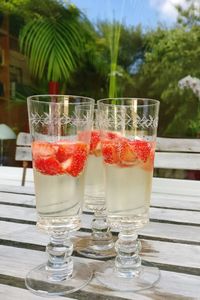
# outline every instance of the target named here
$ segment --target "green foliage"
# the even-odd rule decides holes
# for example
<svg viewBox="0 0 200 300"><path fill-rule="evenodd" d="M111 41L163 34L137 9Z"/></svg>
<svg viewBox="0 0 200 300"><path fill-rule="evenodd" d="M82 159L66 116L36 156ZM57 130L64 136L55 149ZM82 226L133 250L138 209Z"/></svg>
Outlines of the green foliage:
<svg viewBox="0 0 200 300"><path fill-rule="evenodd" d="M22 26L19 38L21 51L27 56L30 72L33 77L40 81L59 81L64 83L69 81L71 73L77 68L83 45L82 31L81 33L80 30L84 17L75 6L71 5L67 2L56 0L33 0L11 0L8 2L3 0L0 5L0 9L5 13L14 14L24 20L24 26Z"/></svg>
<svg viewBox="0 0 200 300"><path fill-rule="evenodd" d="M140 77L140 83L144 84L144 83L148 77L146 88L149 97L157 98L161 100L160 134L164 135L177 136L186 135L184 136L197 134L191 130L190 122L197 122L198 118L198 99L191 91L185 90L181 90L178 86L178 81L189 74L195 77L200 77L199 61L200 53L200 28L196 26L192 26L191 29L179 26L172 29L159 28L155 31L147 33L146 39L147 47L145 55L145 59L139 73Z"/></svg>
<svg viewBox="0 0 200 300"><path fill-rule="evenodd" d="M108 27L108 38L110 53L110 62L109 87L109 91L108 95L110 98L117 97L117 91L116 87L117 81L116 82L117 76L117 67L118 59L119 47L121 28L121 24L117 22L114 21L112 25L109 29Z"/></svg>
<svg viewBox="0 0 200 300"><path fill-rule="evenodd" d="M178 19L178 23L183 26L189 27L190 28L197 25L198 27L200 24L200 4L194 2L194 0L186 0L188 7L187 9L184 8L179 5L177 5L177 10L179 14Z"/></svg>
<svg viewBox="0 0 200 300"><path fill-rule="evenodd" d="M20 37L20 46L23 52L29 59L29 65L30 71L34 77L40 80L45 77L50 81L68 80L72 71L77 67L77 61L81 51L82 40L79 33L78 24L72 20L69 21L60 17L55 20L43 18L28 22L21 32Z"/></svg>
<svg viewBox="0 0 200 300"><path fill-rule="evenodd" d="M112 60L111 55L111 46L112 36L114 39L113 30L113 23L111 24L107 22L99 22L95 27L90 24L87 24L87 34L85 37L85 45L82 50L81 68L80 66L77 72L73 75L72 80L68 85L68 92L73 93L77 91L85 95L88 95L97 99L109 96L109 86ZM121 23L120 34L120 38L117 51L118 53L117 63L113 64L112 67L115 67L115 81L116 79L115 90L117 96L133 95L132 91L135 83L131 75L133 67L138 61L144 57L144 39L141 27L127 27ZM116 56L114 56L116 60Z"/></svg>
<svg viewBox="0 0 200 300"><path fill-rule="evenodd" d="M0 11L20 15L25 25L20 35L20 43L22 49L29 59L29 64L32 75L38 78L42 85L45 80L58 80L63 83L67 81L67 88L63 92L74 94L80 94L97 98L122 96L129 97L146 97L158 99L161 103L159 129L159 135L179 137L190 136L197 136L200 131L200 102L196 95L189 89L179 89L178 81L188 75L200 78L199 60L200 56L200 8L191 0L187 0L188 4L187 9L176 6L179 14L177 23L172 29L160 25L155 29L144 32L141 27L127 27L123 24L116 23L100 22L95 26L90 23L79 10L67 1L55 0L9 0L11 1L1 0L0 5Z"/></svg>
<svg viewBox="0 0 200 300"><path fill-rule="evenodd" d="M120 43L119 47L118 64L123 67L126 72L130 74L133 73L133 66L136 65L138 60L143 60L145 47L144 46L144 35L141 26L133 27L128 27L122 26L121 29ZM137 72L137 70L134 71Z"/></svg>
<svg viewBox="0 0 200 300"><path fill-rule="evenodd" d="M67 17L71 17L71 15L79 17L80 12L75 6L70 4L69 1L53 0L18 0L1 0L0 5L0 11L1 11L5 14L13 15L17 15L24 19L27 22L37 18L43 17L52 18L56 18L59 16Z"/></svg>
<svg viewBox="0 0 200 300"><path fill-rule="evenodd" d="M19 14L21 7L21 14L23 14L24 9L26 6L30 1L31 0L8 0L10 1L5 0L1 0L0 5L0 11L4 12L6 14Z"/></svg>

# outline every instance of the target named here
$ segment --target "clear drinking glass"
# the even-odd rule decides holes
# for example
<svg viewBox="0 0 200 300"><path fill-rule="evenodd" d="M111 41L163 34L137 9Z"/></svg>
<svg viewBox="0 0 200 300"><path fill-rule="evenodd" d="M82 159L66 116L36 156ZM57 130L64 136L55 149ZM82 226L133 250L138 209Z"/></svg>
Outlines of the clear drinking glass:
<svg viewBox="0 0 200 300"><path fill-rule="evenodd" d="M74 261L71 256L73 251L73 245L70 239L70 232L80 229L80 217L84 193L84 171L88 155L94 104L94 100L87 98L77 96L59 95L36 95L28 98L28 109L29 123L32 140L33 167L36 199L36 208L38 216L37 224L38 228L43 230L50 235L50 241L46 248L47 256L47 262L30 271L27 276L25 282L27 287L33 292L43 296L55 295L59 295L73 292L81 288L88 283L92 276L92 272L87 265Z"/></svg>
<svg viewBox="0 0 200 300"><path fill-rule="evenodd" d="M93 127L91 132L90 149L85 174L85 181L84 204L85 208L95 213L92 222L92 227L91 225L92 232L89 237L80 239L77 245L77 251L84 256L88 257L97 258L105 258L112 257L116 255L114 248L114 243L112 234L108 225L106 216L105 195L105 173L102 156L100 134L99 126L98 121L98 110L95 108L94 113Z"/></svg>
<svg viewBox="0 0 200 300"><path fill-rule="evenodd" d="M158 281L160 274L157 268L143 265L139 253L141 249L141 243L137 240L138 230L147 224L149 220L149 209L150 203L153 171L154 157L158 119L159 101L148 99L124 98L115 99L103 99L99 101L98 100L102 147L102 153L105 165L106 190L105 195L107 210L108 221L112 229L119 231L118 239L115 245L117 254L114 262L107 262L96 274L97 279L104 285L114 290L129 291L136 291L148 288Z"/></svg>

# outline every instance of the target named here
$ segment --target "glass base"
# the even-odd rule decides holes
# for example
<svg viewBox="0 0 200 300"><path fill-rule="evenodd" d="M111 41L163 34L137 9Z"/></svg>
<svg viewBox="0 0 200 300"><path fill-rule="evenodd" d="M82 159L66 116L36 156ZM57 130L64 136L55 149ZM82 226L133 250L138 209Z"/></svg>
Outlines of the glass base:
<svg viewBox="0 0 200 300"><path fill-rule="evenodd" d="M81 238L76 245L76 251L83 256L90 258L98 259L102 259L111 258L116 256L116 252L114 246L114 241L108 244L101 241L98 241L98 243L94 242L91 238L92 237L84 237L86 238Z"/></svg>
<svg viewBox="0 0 200 300"><path fill-rule="evenodd" d="M51 296L62 295L74 292L82 288L92 279L93 273L86 264L77 262L73 262L73 273L71 277L61 281L55 281L49 278L49 274L46 270L46 264L40 265L29 272L26 277L25 282L27 288L32 292L40 296L46 296L44 297Z"/></svg>
<svg viewBox="0 0 200 300"><path fill-rule="evenodd" d="M152 287L159 281L160 277L160 272L158 268L151 266L148 262L148 266L146 266L142 265L139 269L139 270L135 272L135 276L131 273L130 277L128 273L125 275L128 277L124 277L121 273L117 273L117 272L115 268L114 261L110 262L110 261L106 263L105 263L98 272L96 272L95 276L98 281L103 285L108 288L113 290L120 291L132 292L144 290Z"/></svg>

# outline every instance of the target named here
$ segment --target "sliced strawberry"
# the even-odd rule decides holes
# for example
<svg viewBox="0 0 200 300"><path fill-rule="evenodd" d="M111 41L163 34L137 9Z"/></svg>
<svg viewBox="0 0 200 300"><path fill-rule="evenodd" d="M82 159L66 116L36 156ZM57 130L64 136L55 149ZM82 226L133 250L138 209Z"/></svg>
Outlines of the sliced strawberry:
<svg viewBox="0 0 200 300"><path fill-rule="evenodd" d="M102 142L102 152L103 158L105 163L112 164L117 164L121 161L120 160L121 139L123 139L119 133L113 132L105 132L104 135Z"/></svg>
<svg viewBox="0 0 200 300"><path fill-rule="evenodd" d="M112 139L119 138L120 137L119 133L115 132L108 132L107 131L106 136L108 139Z"/></svg>
<svg viewBox="0 0 200 300"><path fill-rule="evenodd" d="M87 145L81 142L61 141L56 143L42 142L34 142L32 147L33 151L33 156L34 166L37 170L43 174L48 175L55 175L67 173L73 176L78 176L84 167L88 152L88 148Z"/></svg>
<svg viewBox="0 0 200 300"><path fill-rule="evenodd" d="M93 154L97 157L101 156L102 155L101 142L99 142L96 147L94 151L93 150Z"/></svg>
<svg viewBox="0 0 200 300"><path fill-rule="evenodd" d="M110 140L103 140L102 143L102 152L103 158L105 163L111 164L115 164L117 163L119 159L117 143L114 142Z"/></svg>
<svg viewBox="0 0 200 300"><path fill-rule="evenodd" d="M154 149L152 149L148 158L146 161L147 162L142 163L142 168L146 171L152 171L154 166Z"/></svg>
<svg viewBox="0 0 200 300"><path fill-rule="evenodd" d="M96 130L93 130L91 133L90 149L90 154L98 154L99 151L101 151L100 134L100 132Z"/></svg>
<svg viewBox="0 0 200 300"><path fill-rule="evenodd" d="M58 161L57 161L55 156L51 156L53 157L42 158L38 158L34 160L34 166L37 170L43 174L48 175L57 175L62 173L62 170L60 165Z"/></svg>
<svg viewBox="0 0 200 300"><path fill-rule="evenodd" d="M73 144L73 153L71 153L71 149L72 143L69 148L70 150L70 154L71 154L69 158L61 163L62 171L75 177L77 177L83 171L86 161L88 152L87 149L87 145L83 143L79 142Z"/></svg>
<svg viewBox="0 0 200 300"><path fill-rule="evenodd" d="M74 149L74 143L70 141L60 141L56 144L58 145L58 149L56 153L56 157L59 162L61 163L65 161L69 158L70 158L73 153Z"/></svg>
<svg viewBox="0 0 200 300"><path fill-rule="evenodd" d="M56 155L55 154L57 150L57 146L55 144L47 142L41 141L34 141L32 144L32 148L33 158L40 157L48 157L54 155Z"/></svg>
<svg viewBox="0 0 200 300"><path fill-rule="evenodd" d="M120 149L120 165L124 167L127 166L136 165L137 163L137 156L132 146L127 139L122 140L124 141L121 140Z"/></svg>
<svg viewBox="0 0 200 300"><path fill-rule="evenodd" d="M151 144L149 142L142 140L133 140L135 141L130 141L130 145L131 145L133 150L137 156L137 158L143 162L146 162L150 154L151 150Z"/></svg>

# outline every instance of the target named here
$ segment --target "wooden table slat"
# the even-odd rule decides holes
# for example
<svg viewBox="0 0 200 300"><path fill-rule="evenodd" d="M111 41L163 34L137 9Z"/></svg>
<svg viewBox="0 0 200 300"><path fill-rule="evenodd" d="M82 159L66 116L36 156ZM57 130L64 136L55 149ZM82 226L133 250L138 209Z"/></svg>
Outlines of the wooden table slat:
<svg viewBox="0 0 200 300"><path fill-rule="evenodd" d="M98 283L95 278L83 289L75 293L65 297L54 298L54 299L87 300L85 299L104 300L120 300L124 299L139 300L190 300L200 299L200 181L153 178L153 189L150 213L150 222L146 227L139 231L142 247L141 255L144 260L154 264L160 268L161 276L160 280L154 288L138 293L127 293L108 290ZM48 242L48 236L38 231L35 226L37 217L35 206L34 186L31 178L32 174L29 171L29 185L24 187L17 186L6 184L0 184L0 299L5 300L13 300L17 299L26 300L38 300L42 298L34 295L25 289L24 282L25 275L30 269L46 260L45 247ZM82 216L82 227L80 231L74 233L72 236L75 248L74 255L74 260L84 262L96 271L105 262L81 257L76 251L77 244L81 238L86 238L90 235L91 221L93 217L92 213L85 212Z"/></svg>

